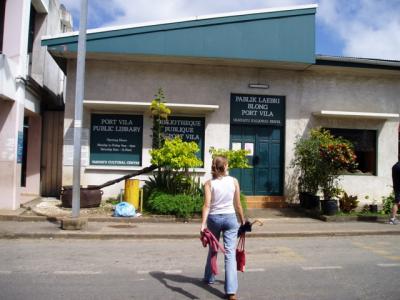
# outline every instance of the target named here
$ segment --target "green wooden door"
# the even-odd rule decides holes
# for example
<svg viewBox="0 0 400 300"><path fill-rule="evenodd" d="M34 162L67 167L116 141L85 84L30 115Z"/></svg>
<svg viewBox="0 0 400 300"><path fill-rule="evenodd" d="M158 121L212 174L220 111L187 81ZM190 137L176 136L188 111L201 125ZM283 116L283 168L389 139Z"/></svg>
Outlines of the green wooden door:
<svg viewBox="0 0 400 300"><path fill-rule="evenodd" d="M278 127L266 126L236 125L231 125L231 149L239 148L252 150L252 155L248 156L249 164L253 167L250 169L231 169L230 174L238 179L243 193L247 195L283 195L283 174L282 170L283 162L283 149L282 145L283 137L283 129Z"/></svg>

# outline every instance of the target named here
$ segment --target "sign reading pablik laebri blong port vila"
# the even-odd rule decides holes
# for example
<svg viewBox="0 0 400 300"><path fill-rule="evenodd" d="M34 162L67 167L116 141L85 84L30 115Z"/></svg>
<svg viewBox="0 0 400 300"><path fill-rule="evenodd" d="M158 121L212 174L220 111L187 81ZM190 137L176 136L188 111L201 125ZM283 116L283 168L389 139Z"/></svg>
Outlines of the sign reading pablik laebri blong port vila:
<svg viewBox="0 0 400 300"><path fill-rule="evenodd" d="M141 166L142 150L143 116L139 115L102 114L91 114L90 157L90 165L131 166Z"/></svg>
<svg viewBox="0 0 400 300"><path fill-rule="evenodd" d="M237 94L231 94L231 109L230 113L231 119L231 124L265 125L283 126L285 117L285 96L259 95Z"/></svg>
<svg viewBox="0 0 400 300"><path fill-rule="evenodd" d="M205 122L205 118L199 117L170 116L167 120L161 120L161 123L164 137L174 138L174 137L178 136L185 142L194 142L198 145L200 150L197 154L198 158L203 161L204 159L204 140Z"/></svg>

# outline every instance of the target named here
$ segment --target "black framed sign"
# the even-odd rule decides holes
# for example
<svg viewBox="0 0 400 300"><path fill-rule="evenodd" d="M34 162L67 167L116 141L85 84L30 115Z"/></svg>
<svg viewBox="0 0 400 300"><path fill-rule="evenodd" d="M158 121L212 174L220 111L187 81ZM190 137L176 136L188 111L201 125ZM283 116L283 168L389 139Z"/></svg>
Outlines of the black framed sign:
<svg viewBox="0 0 400 300"><path fill-rule="evenodd" d="M230 120L231 124L263 125L267 125L284 126L285 116L285 96L263 95L233 94L231 94L231 103Z"/></svg>
<svg viewBox="0 0 400 300"><path fill-rule="evenodd" d="M137 115L103 114L91 114L90 143L90 165L131 166L141 166L142 154L143 122L143 115Z"/></svg>
<svg viewBox="0 0 400 300"><path fill-rule="evenodd" d="M173 138L176 136L180 136L184 142L194 142L198 144L200 150L197 154L198 158L204 161L204 143L205 121L205 117L192 117L176 116L168 117L168 120L162 120L161 123L164 137L168 137Z"/></svg>

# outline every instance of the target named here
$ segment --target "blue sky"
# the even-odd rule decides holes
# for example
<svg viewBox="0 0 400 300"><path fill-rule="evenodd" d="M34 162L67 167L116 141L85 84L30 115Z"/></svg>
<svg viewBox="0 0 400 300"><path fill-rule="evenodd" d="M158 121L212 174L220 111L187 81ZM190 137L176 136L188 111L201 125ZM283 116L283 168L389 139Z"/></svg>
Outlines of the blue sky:
<svg viewBox="0 0 400 300"><path fill-rule="evenodd" d="M400 60L400 0L271 0L137 0L89 0L88 28L92 28L150 22L205 15L274 7L283 7L308 4L318 4L316 22L316 54L370 58ZM78 30L79 22L80 0L60 0L73 15L74 29Z"/></svg>

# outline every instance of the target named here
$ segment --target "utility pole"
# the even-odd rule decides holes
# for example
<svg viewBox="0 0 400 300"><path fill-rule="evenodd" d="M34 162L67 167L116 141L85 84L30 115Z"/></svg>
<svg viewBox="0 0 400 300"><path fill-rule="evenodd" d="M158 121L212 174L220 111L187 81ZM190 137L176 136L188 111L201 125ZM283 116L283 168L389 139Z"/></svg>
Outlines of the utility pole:
<svg viewBox="0 0 400 300"><path fill-rule="evenodd" d="M72 210L72 218L78 218L80 211L80 196L81 150L82 117L84 92L85 78L85 68L86 46L86 34L87 20L88 0L81 0L81 5L79 29L78 47L77 56L76 83L75 98L74 129L74 140L73 163L73 177Z"/></svg>

